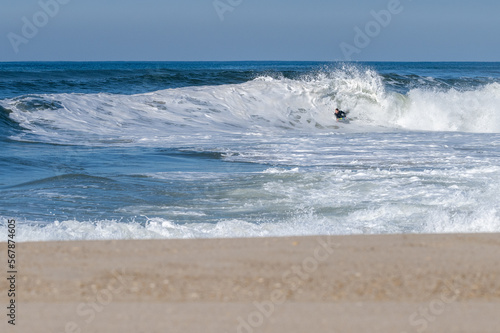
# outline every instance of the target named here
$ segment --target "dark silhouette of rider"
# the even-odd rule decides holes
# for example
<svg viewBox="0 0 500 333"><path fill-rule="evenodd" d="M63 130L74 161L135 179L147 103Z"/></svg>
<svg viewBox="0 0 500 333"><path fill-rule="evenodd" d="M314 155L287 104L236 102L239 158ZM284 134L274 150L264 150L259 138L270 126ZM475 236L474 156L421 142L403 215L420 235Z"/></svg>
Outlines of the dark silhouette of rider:
<svg viewBox="0 0 500 333"><path fill-rule="evenodd" d="M335 112L335 115L337 119L341 119L346 117L348 115L343 111L342 111L337 108L336 108L334 112Z"/></svg>

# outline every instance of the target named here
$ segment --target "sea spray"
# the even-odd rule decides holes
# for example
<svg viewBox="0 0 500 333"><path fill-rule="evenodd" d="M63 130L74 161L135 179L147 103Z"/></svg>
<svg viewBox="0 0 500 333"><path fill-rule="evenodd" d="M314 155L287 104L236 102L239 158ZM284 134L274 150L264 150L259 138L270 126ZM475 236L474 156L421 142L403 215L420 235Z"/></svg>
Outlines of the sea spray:
<svg viewBox="0 0 500 333"><path fill-rule="evenodd" d="M19 222L19 239L23 241L89 239L247 237L306 235L400 233L495 232L500 230L500 203L496 194L500 183L500 139L497 110L500 78L496 64L406 63L353 64L279 63L103 63L0 64L0 121L2 140L0 147L0 225L13 217ZM336 106L348 112L351 123L338 123L331 112Z"/></svg>

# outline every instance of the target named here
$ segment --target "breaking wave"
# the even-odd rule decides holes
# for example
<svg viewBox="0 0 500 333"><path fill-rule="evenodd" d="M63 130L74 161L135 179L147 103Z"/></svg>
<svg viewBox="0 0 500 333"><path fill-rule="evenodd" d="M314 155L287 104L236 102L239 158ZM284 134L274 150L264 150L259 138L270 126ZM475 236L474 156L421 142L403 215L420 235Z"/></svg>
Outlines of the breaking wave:
<svg viewBox="0 0 500 333"><path fill-rule="evenodd" d="M21 126L24 130L12 136L17 140L35 139L44 142L69 144L80 143L95 144L104 143L162 145L180 140L205 139L220 135L267 134L302 132L396 130L447 131L500 133L500 83L493 82L465 87L444 87L440 84L432 85L432 79L414 78L395 78L389 75L383 76L372 69L347 65L339 68L311 73L294 79L276 76L261 76L246 83L176 88L135 95L101 93L97 94L75 94L26 95L14 98L1 100L2 126ZM337 106L349 112L351 124L338 124L335 120L332 111ZM402 93L400 85L403 81L406 87Z"/></svg>

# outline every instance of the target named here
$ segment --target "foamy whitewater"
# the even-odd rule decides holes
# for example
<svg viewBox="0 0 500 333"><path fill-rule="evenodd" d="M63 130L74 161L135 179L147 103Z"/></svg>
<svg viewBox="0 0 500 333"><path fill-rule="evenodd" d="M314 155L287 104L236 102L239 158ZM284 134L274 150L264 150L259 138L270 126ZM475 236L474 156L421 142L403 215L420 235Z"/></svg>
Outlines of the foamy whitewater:
<svg viewBox="0 0 500 333"><path fill-rule="evenodd" d="M366 64L271 62L224 63L0 63L0 192L0 225L5 226L8 218L18 221L18 241L60 240L241 237L342 234L485 232L500 232L500 70L499 63L370 63ZM349 112L350 123L337 122L333 114L335 106Z"/></svg>

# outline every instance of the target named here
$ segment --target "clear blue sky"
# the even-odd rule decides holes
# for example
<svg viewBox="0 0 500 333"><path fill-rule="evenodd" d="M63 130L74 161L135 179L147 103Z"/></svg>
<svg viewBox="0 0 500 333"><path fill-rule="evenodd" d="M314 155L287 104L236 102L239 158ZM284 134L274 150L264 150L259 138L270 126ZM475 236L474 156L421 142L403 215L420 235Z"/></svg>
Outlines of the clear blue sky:
<svg viewBox="0 0 500 333"><path fill-rule="evenodd" d="M500 61L500 44L497 39L500 28L500 0L400 0L400 4L390 17L384 16L377 22L373 12L379 13L396 0L219 0L219 12L215 9L214 0L25 0L16 1L2 0L0 26L0 61L88 61L133 60L142 61L245 60L346 60L346 45L350 46L352 60L369 61ZM355 38L361 29L365 34L367 26L372 36ZM47 4L44 10L39 1Z"/></svg>

